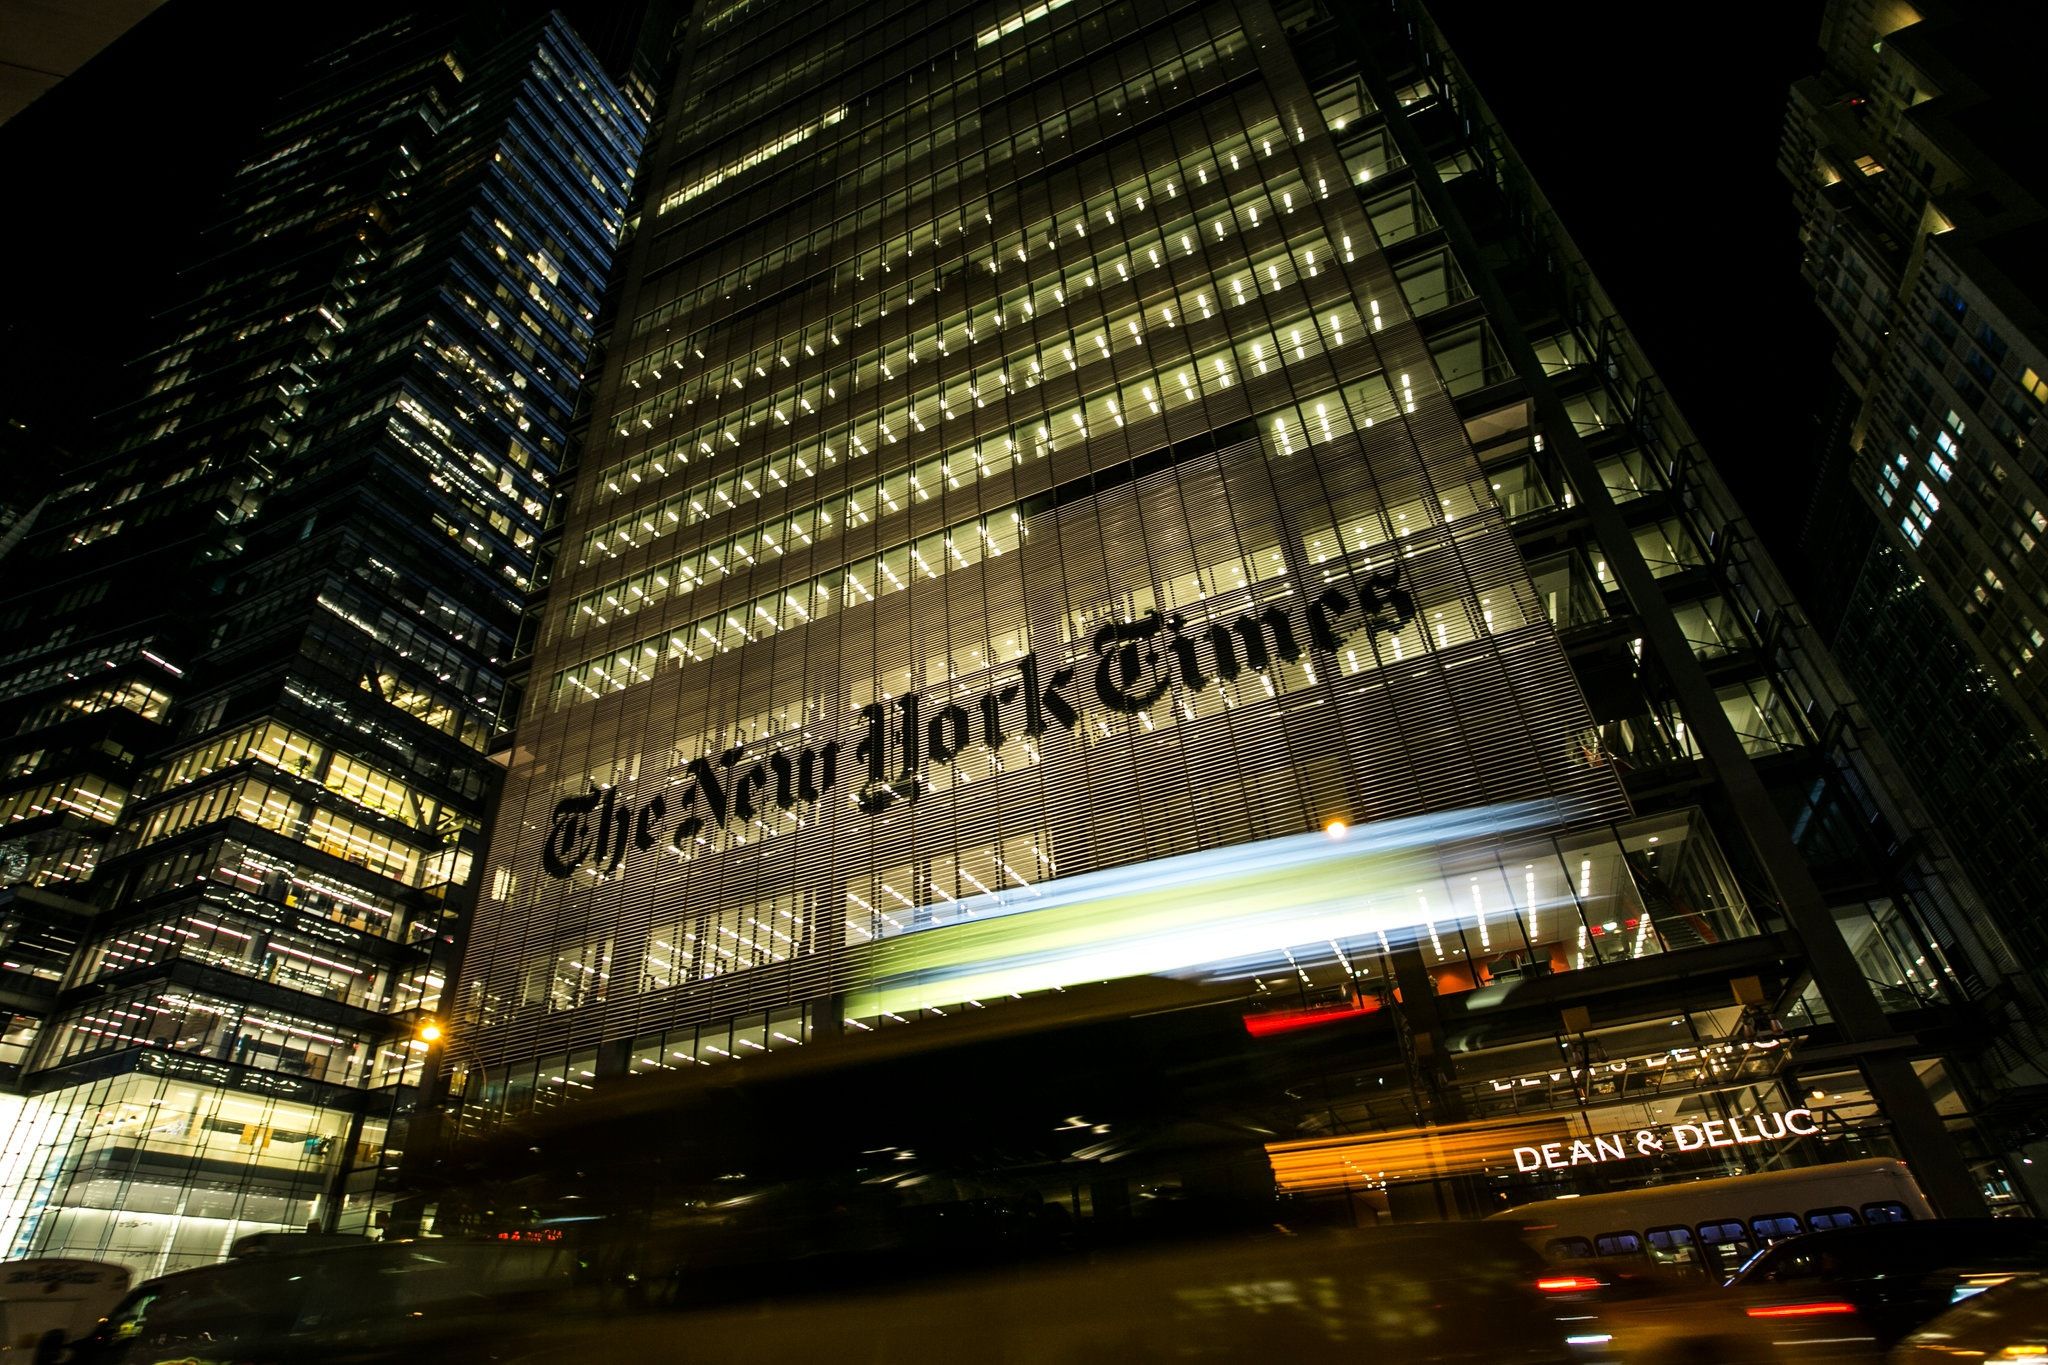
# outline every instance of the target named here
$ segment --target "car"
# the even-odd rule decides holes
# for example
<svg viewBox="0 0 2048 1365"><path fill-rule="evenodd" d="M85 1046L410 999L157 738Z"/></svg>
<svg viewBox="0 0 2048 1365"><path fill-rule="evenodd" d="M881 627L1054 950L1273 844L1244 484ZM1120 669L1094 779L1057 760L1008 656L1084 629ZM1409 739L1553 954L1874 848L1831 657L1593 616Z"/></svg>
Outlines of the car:
<svg viewBox="0 0 2048 1365"><path fill-rule="evenodd" d="M146 1282L129 1293L96 1330L73 1345L65 1365L156 1365L197 1360L231 1360L244 1365L290 1365L432 1358L450 1362L479 1356L527 1313L547 1311L568 1302L574 1293L575 1257L561 1246L424 1240L266 1254L183 1271Z"/></svg>
<svg viewBox="0 0 2048 1365"><path fill-rule="evenodd" d="M2048 1365L2048 1274L2020 1275L1967 1298L1905 1339L1888 1357L1888 1365L1952 1365L1959 1361L1982 1361L1990 1365Z"/></svg>
<svg viewBox="0 0 2048 1365"><path fill-rule="evenodd" d="M1961 1299L2014 1275L2048 1269L2048 1224L2033 1220L1936 1219L1835 1229L1786 1238L1757 1253L1722 1287L1669 1291L1659 1285L1619 1280L1587 1286L1586 1298L1619 1356L1635 1365L1720 1365L1724 1362L1879 1360L1884 1350Z"/></svg>
<svg viewBox="0 0 2048 1365"><path fill-rule="evenodd" d="M1572 1341L1583 1313L1552 1300L1539 1285L1545 1265L1513 1229L1477 1223L1446 1223L1195 1239L907 1277L894 1283L825 1286L678 1311L603 1316L558 1314L535 1320L512 1365L580 1365L598 1359L764 1365L823 1359L839 1365L900 1365L904 1362L985 1360L1082 1365L1141 1365L1145 1362L1401 1361L1406 1365L1576 1365L1587 1360Z"/></svg>

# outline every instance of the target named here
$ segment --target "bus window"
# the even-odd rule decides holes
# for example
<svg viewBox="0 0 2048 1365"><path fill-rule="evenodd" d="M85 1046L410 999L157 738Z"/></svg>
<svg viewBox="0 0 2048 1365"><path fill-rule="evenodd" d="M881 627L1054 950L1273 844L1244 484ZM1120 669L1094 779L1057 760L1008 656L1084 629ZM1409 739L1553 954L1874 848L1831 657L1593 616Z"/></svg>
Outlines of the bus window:
<svg viewBox="0 0 2048 1365"><path fill-rule="evenodd" d="M1863 1204L1861 1210L1864 1220L1871 1224L1911 1221L1912 1215L1903 1203L1895 1201L1883 1201Z"/></svg>
<svg viewBox="0 0 2048 1365"><path fill-rule="evenodd" d="M1649 1228L1645 1235L1651 1261L1661 1265L1680 1265L1700 1269L1700 1259L1691 1230L1682 1225Z"/></svg>
<svg viewBox="0 0 2048 1365"><path fill-rule="evenodd" d="M1800 1219L1789 1212L1771 1215L1756 1216L1752 1221L1752 1226L1759 1243L1765 1244L1801 1233L1804 1229Z"/></svg>
<svg viewBox="0 0 2048 1365"><path fill-rule="evenodd" d="M1699 1243L1711 1270L1720 1274L1730 1273L1744 1261L1754 1249L1747 1226L1739 1221L1719 1221L1699 1224L1697 1230Z"/></svg>
<svg viewBox="0 0 2048 1365"><path fill-rule="evenodd" d="M1564 1237L1552 1239L1545 1244L1544 1254L1553 1259L1567 1259L1588 1258L1593 1255L1593 1249L1588 1239L1581 1237Z"/></svg>
<svg viewBox="0 0 2048 1365"><path fill-rule="evenodd" d="M1855 1212L1847 1207L1837 1207L1809 1211L1806 1216L1807 1225L1815 1231L1856 1225L1859 1221Z"/></svg>
<svg viewBox="0 0 2048 1365"><path fill-rule="evenodd" d="M1595 1255L1602 1256L1640 1255L1644 1249L1641 1237L1633 1231L1615 1231L1596 1235L1594 1242Z"/></svg>

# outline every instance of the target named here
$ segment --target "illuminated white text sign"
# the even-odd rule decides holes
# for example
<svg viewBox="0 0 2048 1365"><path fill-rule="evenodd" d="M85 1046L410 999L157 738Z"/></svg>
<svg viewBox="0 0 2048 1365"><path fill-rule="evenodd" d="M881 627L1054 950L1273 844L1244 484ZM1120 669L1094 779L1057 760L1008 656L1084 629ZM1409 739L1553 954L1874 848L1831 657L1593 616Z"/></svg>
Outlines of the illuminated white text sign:
<svg viewBox="0 0 2048 1365"><path fill-rule="evenodd" d="M1644 1055L1560 1068L1546 1072L1505 1079L1492 1079L1489 1084L1495 1093L1576 1082L1582 1078L1594 1080L1609 1076L1619 1076L1634 1071L1658 1070L1674 1066L1702 1066L1710 1070L1717 1070L1784 1047L1783 1039L1760 1038L1729 1043L1714 1043L1675 1047Z"/></svg>
<svg viewBox="0 0 2048 1365"><path fill-rule="evenodd" d="M1818 1136L1819 1128L1810 1109L1798 1108L1778 1113L1763 1111L1745 1116L1675 1123L1586 1138L1515 1147L1513 1154L1518 1171L1527 1173L1679 1153L1781 1142L1794 1138Z"/></svg>

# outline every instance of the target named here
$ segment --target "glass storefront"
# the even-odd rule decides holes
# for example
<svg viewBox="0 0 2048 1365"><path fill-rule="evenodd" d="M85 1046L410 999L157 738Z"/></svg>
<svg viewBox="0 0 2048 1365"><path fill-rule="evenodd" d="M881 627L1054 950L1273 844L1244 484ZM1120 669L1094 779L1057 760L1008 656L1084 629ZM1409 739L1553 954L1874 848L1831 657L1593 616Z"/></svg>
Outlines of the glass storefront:
<svg viewBox="0 0 2048 1365"><path fill-rule="evenodd" d="M342 1108L227 1090L190 1080L137 1072L25 1100L16 1127L32 1130L32 1139L9 1150L5 1159L23 1172L22 1201L4 1230L10 1254L119 1261L143 1277L216 1261L226 1255L237 1238L257 1232L301 1232L324 1217L323 1203L342 1166L376 1165L376 1138L366 1126L349 1150L353 1114Z"/></svg>

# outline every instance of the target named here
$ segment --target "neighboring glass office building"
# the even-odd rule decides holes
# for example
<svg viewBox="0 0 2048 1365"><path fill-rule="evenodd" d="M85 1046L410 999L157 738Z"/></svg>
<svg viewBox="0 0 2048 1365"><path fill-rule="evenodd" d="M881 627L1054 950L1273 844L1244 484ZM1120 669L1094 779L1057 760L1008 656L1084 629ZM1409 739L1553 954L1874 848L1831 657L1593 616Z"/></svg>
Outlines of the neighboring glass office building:
<svg viewBox="0 0 2048 1365"><path fill-rule="evenodd" d="M1827 663L1714 472L1420 12L1337 19L1317 5L1151 0L801 5L748 0L699 10L650 160L594 422L567 513L454 1014L455 1087L471 1132L629 1076L717 1065L1125 974L1178 974L1236 994L1255 1034L1348 1010L1364 1030L1303 1086L1281 1068L1242 1078L1286 1144L1520 1115L1584 1137L1713 1118L1779 1135L1691 1154L1520 1171L1507 1140L1460 1171L1468 1210L1572 1185L1902 1149L1949 1208L1978 1207L1997 1160L1977 1145L1965 1083L1924 1033L1999 984L1948 867L1928 854ZM1359 1191L1398 1214L1419 1185Z"/></svg>
<svg viewBox="0 0 2048 1365"><path fill-rule="evenodd" d="M487 756L508 710L508 670L645 127L573 32L552 19L483 37L401 21L322 60L233 182L174 336L146 359L148 395L109 420L108 453L71 471L8 559L10 656L0 674L5 959L7 1120L0 1167L6 1252L123 1260L146 1274L219 1258L247 1232L382 1227L430 1047L421 1025L439 1010L470 909L496 770Z"/></svg>

